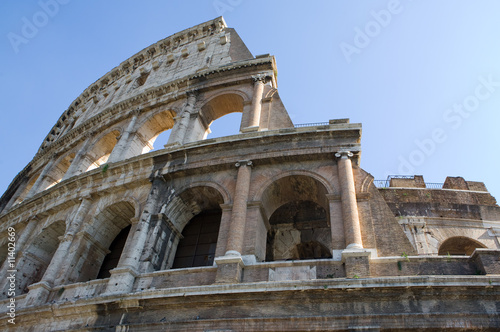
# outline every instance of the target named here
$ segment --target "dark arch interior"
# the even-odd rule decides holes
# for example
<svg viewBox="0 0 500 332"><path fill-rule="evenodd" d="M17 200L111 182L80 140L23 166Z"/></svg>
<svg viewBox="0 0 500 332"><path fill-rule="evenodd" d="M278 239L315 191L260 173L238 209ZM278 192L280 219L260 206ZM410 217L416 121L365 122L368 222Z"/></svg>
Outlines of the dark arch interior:
<svg viewBox="0 0 500 332"><path fill-rule="evenodd" d="M111 244L109 248L110 252L106 255L104 259L98 274L97 279L102 279L111 277L110 270L111 270L117 267L120 257L122 253L128 236L132 225L129 225L120 231L120 232L116 237Z"/></svg>
<svg viewBox="0 0 500 332"><path fill-rule="evenodd" d="M173 264L173 268L183 268L205 266L211 266L213 265L222 212L219 208L214 210L204 211L193 217L184 229L182 233L183 237L179 242Z"/></svg>
<svg viewBox="0 0 500 332"><path fill-rule="evenodd" d="M331 241L330 228L328 224L328 216L326 210L316 202L304 200L298 200L286 203L279 207L272 215L269 220L271 227L268 233L266 249L266 261L283 260L319 259L332 257L328 245Z"/></svg>
<svg viewBox="0 0 500 332"><path fill-rule="evenodd" d="M472 239L465 237L453 237L444 241L439 248L438 255L465 255L469 256L473 253L476 248L485 248L485 246L478 242Z"/></svg>

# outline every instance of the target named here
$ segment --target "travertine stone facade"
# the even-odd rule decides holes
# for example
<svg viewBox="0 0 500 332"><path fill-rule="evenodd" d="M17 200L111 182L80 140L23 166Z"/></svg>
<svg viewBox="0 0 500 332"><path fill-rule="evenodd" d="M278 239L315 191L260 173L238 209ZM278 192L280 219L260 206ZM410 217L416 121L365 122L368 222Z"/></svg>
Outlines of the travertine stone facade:
<svg viewBox="0 0 500 332"><path fill-rule="evenodd" d="M181 331L428 330L496 330L500 328L499 304L500 292L500 209L483 184L449 177L440 189L428 188L422 177L392 177L385 187L376 186L373 177L360 167L361 125L342 118L320 125L293 126L277 90L277 69L273 55L253 56L233 29L227 27L222 17L172 35L136 54L91 85L67 109L50 132L32 161L20 172L0 200L1 287L2 291L0 328L16 331ZM239 135L206 140L212 122L232 112L242 112ZM16 256L15 296L9 295L8 265L10 256ZM163 148L152 150L157 136L170 129L170 136ZM16 231L16 251L8 253L9 227ZM9 322L7 305L15 300L16 309L15 326Z"/></svg>

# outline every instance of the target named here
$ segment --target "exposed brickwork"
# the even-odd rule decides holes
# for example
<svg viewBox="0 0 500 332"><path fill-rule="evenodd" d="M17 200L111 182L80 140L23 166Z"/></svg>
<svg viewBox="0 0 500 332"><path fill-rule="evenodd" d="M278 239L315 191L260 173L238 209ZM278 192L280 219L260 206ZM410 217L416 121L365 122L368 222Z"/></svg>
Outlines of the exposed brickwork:
<svg viewBox="0 0 500 332"><path fill-rule="evenodd" d="M170 36L131 57L89 87L65 111L43 143L38 153L0 199L0 290L0 329L16 331L90 330L109 331L316 331L500 330L498 299L500 295L500 209L482 183L448 177L442 189L427 189L422 176L392 179L390 189L376 189L371 175L361 168L361 125L342 118L317 126L295 128L278 94L275 57L266 54L254 58L233 29L228 28L221 17ZM8 258L9 226L16 229L16 326L8 325ZM213 121L232 112L241 112L240 135L204 140ZM152 147L159 133L171 129L169 141ZM120 250L113 247L116 238L123 240Z"/></svg>

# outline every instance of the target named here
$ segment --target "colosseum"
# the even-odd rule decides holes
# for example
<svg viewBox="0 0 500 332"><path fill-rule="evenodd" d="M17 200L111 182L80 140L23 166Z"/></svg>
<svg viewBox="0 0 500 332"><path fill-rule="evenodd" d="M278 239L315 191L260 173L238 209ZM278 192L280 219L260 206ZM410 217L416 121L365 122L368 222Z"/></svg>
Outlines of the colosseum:
<svg viewBox="0 0 500 332"><path fill-rule="evenodd" d="M347 119L333 119L313 124L293 124L278 93L276 59L269 54L253 56L238 35L221 17L166 37L129 58L87 88L61 115L30 162L14 179L0 200L1 285L2 289L0 329L14 331L466 331L498 331L500 327L500 208L483 183L448 176L441 185L426 183L422 176L392 176L381 182L360 167L362 126ZM213 121L233 112L242 113L238 135L206 139ZM162 149L151 149L156 138L165 131L171 132Z"/></svg>

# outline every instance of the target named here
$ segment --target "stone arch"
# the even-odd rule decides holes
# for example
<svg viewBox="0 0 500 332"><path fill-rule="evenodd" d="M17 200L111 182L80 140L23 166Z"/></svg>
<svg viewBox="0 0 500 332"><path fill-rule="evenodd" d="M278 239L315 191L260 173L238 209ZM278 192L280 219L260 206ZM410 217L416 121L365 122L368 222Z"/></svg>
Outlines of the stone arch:
<svg viewBox="0 0 500 332"><path fill-rule="evenodd" d="M98 214L102 213L105 210L117 204L122 203L127 203L134 207L134 213L133 218L139 218L141 213L141 205L138 199L131 195L127 194L124 196L119 196L119 199L114 199L110 202L107 202L101 206L98 207Z"/></svg>
<svg viewBox="0 0 500 332"><path fill-rule="evenodd" d="M149 152L153 149L153 145L158 136L162 133L173 128L175 120L174 119L176 115L176 111L172 109L159 111L145 118L137 124L138 129L133 137L125 155L125 159L141 154ZM166 140L163 144L167 144Z"/></svg>
<svg viewBox="0 0 500 332"><path fill-rule="evenodd" d="M360 188L361 188L361 192L368 192L371 184L373 183L373 179L375 178L369 174L365 174L365 176L363 180L362 181ZM359 170L361 170L360 168Z"/></svg>
<svg viewBox="0 0 500 332"><path fill-rule="evenodd" d="M279 91L275 88L271 88L265 95L265 98L270 98L274 96L274 94L275 94Z"/></svg>
<svg viewBox="0 0 500 332"><path fill-rule="evenodd" d="M95 141L95 143L89 148L80 164L80 172L85 172L97 168L106 163L111 153L117 142L118 136L119 138L122 132L121 128L112 128L99 136Z"/></svg>
<svg viewBox="0 0 500 332"><path fill-rule="evenodd" d="M17 198L15 198L13 205L19 204L26 199L31 190L38 179L40 175L41 172L39 172L34 174L34 175L30 177L25 187L19 189L21 192Z"/></svg>
<svg viewBox="0 0 500 332"><path fill-rule="evenodd" d="M217 185L205 183L204 185L194 186L189 186L178 194L171 198L167 204L162 208L162 212L171 220L175 228L180 232L183 230L186 225L194 216L203 211L208 210L220 209L220 204L224 204L224 197L218 189Z"/></svg>
<svg viewBox="0 0 500 332"><path fill-rule="evenodd" d="M244 105L247 100L248 102L248 96L240 91L236 90L231 90L229 91L225 91L213 96L202 105L200 109L200 114L205 130L201 138L205 138L211 132L210 127L213 122L226 115L233 113L243 113Z"/></svg>
<svg viewBox="0 0 500 332"><path fill-rule="evenodd" d="M461 236L455 236L457 237L452 237L445 240L440 246L438 251L438 255L465 255L470 256L476 248L488 248L478 241L467 237Z"/></svg>
<svg viewBox="0 0 500 332"><path fill-rule="evenodd" d="M293 170L289 171L282 172L270 178L259 187L259 190L256 191L252 199L256 201L262 201L264 193L271 184L283 178L291 176L302 176L309 177L313 179L318 182L325 187L327 194L332 194L339 193L339 190L335 186L335 185L319 174L311 171L305 170Z"/></svg>
<svg viewBox="0 0 500 332"><path fill-rule="evenodd" d="M119 258L124 248L125 241L117 248L110 248L115 250L114 252L109 249L116 238L121 235L122 240L127 238L129 232L122 233L122 231L131 225L131 219L136 218L138 208L131 199L125 199L107 205L94 216L92 222L86 225L80 246L82 253L75 265L75 270L80 272L70 276L69 280L80 281L86 281L95 279L99 276L109 276L109 271L115 267L118 262L114 265L106 265L107 271L102 271L102 267L106 260L106 255L113 255Z"/></svg>
<svg viewBox="0 0 500 332"><path fill-rule="evenodd" d="M60 243L60 238L65 234L66 228L66 224L64 220L58 220L41 229L32 239L31 243L27 245L18 264L18 272L19 279L17 283L18 295L28 292L28 286L41 280L46 270L50 263L52 258Z"/></svg>
<svg viewBox="0 0 500 332"><path fill-rule="evenodd" d="M240 93L236 93L233 91L229 92L226 92L213 97L204 103L201 107L201 112L209 127L214 120L215 120L227 114L235 112L243 112L244 98Z"/></svg>
<svg viewBox="0 0 500 332"><path fill-rule="evenodd" d="M227 204L232 201L231 200L231 196L228 190L224 187L218 183L213 182L209 181L195 181L197 182L189 183L191 184L179 188L178 192L182 193L183 192L187 190L199 187L210 187L217 191L221 196L222 198L222 203L220 204Z"/></svg>
<svg viewBox="0 0 500 332"><path fill-rule="evenodd" d="M176 229L176 236L172 241L174 249L171 253L169 260L174 268L182 268L198 266L208 266L213 264L218 237L222 214L222 210L220 205L224 203L224 198L220 191L216 189L217 185L209 185L190 186L182 191L165 206L164 210L168 218Z"/></svg>
<svg viewBox="0 0 500 332"><path fill-rule="evenodd" d="M244 103L251 102L252 96L249 96L248 94L241 90L237 89L225 89L221 91L219 91L211 95L203 101L203 105L202 107L207 104L212 102L215 99L225 95L233 94L237 95L241 97Z"/></svg>
<svg viewBox="0 0 500 332"><path fill-rule="evenodd" d="M288 174L274 179L263 191L260 200L268 218L270 227L267 234L266 255L266 261L280 260L331 258L331 234L329 210L329 203L327 198L328 188L317 178L302 174Z"/></svg>
<svg viewBox="0 0 500 332"><path fill-rule="evenodd" d="M47 189L55 185L60 182L65 174L68 170L72 162L76 155L74 151L71 151L60 157L48 173L40 186L40 191Z"/></svg>

